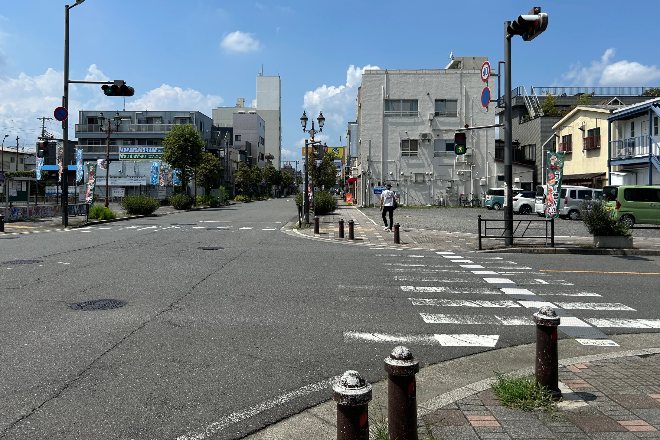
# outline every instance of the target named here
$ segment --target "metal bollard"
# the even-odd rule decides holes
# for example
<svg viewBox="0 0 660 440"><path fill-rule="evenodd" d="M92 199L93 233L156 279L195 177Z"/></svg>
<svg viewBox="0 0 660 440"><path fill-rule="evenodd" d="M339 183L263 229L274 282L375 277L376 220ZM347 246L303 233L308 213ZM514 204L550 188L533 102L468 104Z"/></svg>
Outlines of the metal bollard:
<svg viewBox="0 0 660 440"><path fill-rule="evenodd" d="M319 218L315 216L314 219L314 234L319 234Z"/></svg>
<svg viewBox="0 0 660 440"><path fill-rule="evenodd" d="M400 244L400 235L399 231L400 225L397 223L395 223L394 226L394 244Z"/></svg>
<svg viewBox="0 0 660 440"><path fill-rule="evenodd" d="M337 440L369 440L368 405L372 398L372 387L357 371L349 370L342 375L338 382L333 385L333 398L337 403Z"/></svg>
<svg viewBox="0 0 660 440"><path fill-rule="evenodd" d="M349 220L348 224L349 226L349 235L348 239L350 240L354 240L354 222L353 220Z"/></svg>
<svg viewBox="0 0 660 440"><path fill-rule="evenodd" d="M4 215L2 214L0 214L0 233L4 233L5 232Z"/></svg>
<svg viewBox="0 0 660 440"><path fill-rule="evenodd" d="M340 219L339 222L339 238L345 238L344 235L344 219Z"/></svg>
<svg viewBox="0 0 660 440"><path fill-rule="evenodd" d="M416 383L415 375L419 370L419 363L413 356L409 349L403 346L397 346L385 361L384 369L388 374L388 438L392 440L417 440L417 416Z"/></svg>
<svg viewBox="0 0 660 440"><path fill-rule="evenodd" d="M545 306L540 308L538 312L533 315L534 321L536 324L536 334L537 338L536 345L535 377L538 384L547 388L551 392L553 400L561 398L561 392L558 386L558 357L557 328L560 323L560 319L552 307Z"/></svg>

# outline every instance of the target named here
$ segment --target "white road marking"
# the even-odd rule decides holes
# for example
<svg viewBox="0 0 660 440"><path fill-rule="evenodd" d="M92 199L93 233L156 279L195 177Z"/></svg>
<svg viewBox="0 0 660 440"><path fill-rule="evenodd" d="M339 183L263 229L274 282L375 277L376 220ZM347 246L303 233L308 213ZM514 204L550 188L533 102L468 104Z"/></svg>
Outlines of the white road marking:
<svg viewBox="0 0 660 440"><path fill-rule="evenodd" d="M566 327L591 327L591 325L577 318L570 316L563 316L561 317L560 318L560 323L559 328Z"/></svg>
<svg viewBox="0 0 660 440"><path fill-rule="evenodd" d="M424 255L409 255L406 257L411 258L424 258Z"/></svg>
<svg viewBox="0 0 660 440"><path fill-rule="evenodd" d="M264 228L261 230L266 231L274 231L277 229L273 228Z"/></svg>
<svg viewBox="0 0 660 440"><path fill-rule="evenodd" d="M242 227L238 229L242 230L250 230L254 228L251 227Z"/></svg>
<svg viewBox="0 0 660 440"><path fill-rule="evenodd" d="M248 419L266 411L279 407L294 399L306 396L313 393L330 388L340 377L337 376L332 378L302 387L296 390L281 395L239 412L235 412L223 417L204 428L198 433L190 433L177 437L177 440L204 440L208 438L230 426Z"/></svg>
<svg viewBox="0 0 660 440"><path fill-rule="evenodd" d="M592 325L596 327L615 328L660 328L660 319L627 319L609 318L611 319L603 318L587 318L586 320Z"/></svg>
<svg viewBox="0 0 660 440"><path fill-rule="evenodd" d="M526 289L518 288L505 288L507 287L499 289L503 292L508 295L535 295L534 293Z"/></svg>
<svg viewBox="0 0 660 440"><path fill-rule="evenodd" d="M100 227L97 229L104 230L108 230L113 228L110 227Z"/></svg>
<svg viewBox="0 0 660 440"><path fill-rule="evenodd" d="M612 311L616 310L625 311L636 311L636 310L623 304L619 303L592 303L570 302L558 302L557 304L562 308L569 310L605 310Z"/></svg>
<svg viewBox="0 0 660 440"><path fill-rule="evenodd" d="M452 254L450 255L441 255L446 259L461 259L464 258L457 255L453 254Z"/></svg>
<svg viewBox="0 0 660 440"><path fill-rule="evenodd" d="M384 343L406 344L429 345L454 346L468 346L495 347L500 335L453 334L415 335L392 335L380 333L352 332L344 332L344 338L345 342L360 341Z"/></svg>
<svg viewBox="0 0 660 440"><path fill-rule="evenodd" d="M440 251L436 252L436 254L441 255L454 255L454 253L452 252L443 251Z"/></svg>
<svg viewBox="0 0 660 440"><path fill-rule="evenodd" d="M611 340L603 339L588 339L576 338L576 341L583 345L598 346L618 346L620 345Z"/></svg>
<svg viewBox="0 0 660 440"><path fill-rule="evenodd" d="M418 286L420 287L412 286L400 286L401 290L405 292L423 292L427 293L432 292L445 292L449 289L447 287L431 286Z"/></svg>
<svg viewBox="0 0 660 440"><path fill-rule="evenodd" d="M476 275L499 275L499 273L494 271L482 270L473 270L472 273Z"/></svg>
<svg viewBox="0 0 660 440"><path fill-rule="evenodd" d="M539 309L542 307L550 307L554 309L560 308L556 305L550 302L542 301L518 301L519 304L524 307L530 309Z"/></svg>
<svg viewBox="0 0 660 440"><path fill-rule="evenodd" d="M458 279L442 278L426 277L420 276L422 277L412 276L403 276L395 275L393 280L402 281L427 282L455 283L454 282L458 283L472 281L470 280Z"/></svg>
<svg viewBox="0 0 660 440"><path fill-rule="evenodd" d="M192 229L206 229L206 227L202 226L193 226Z"/></svg>
<svg viewBox="0 0 660 440"><path fill-rule="evenodd" d="M454 259L456 260L451 260L452 262L457 263L462 263L469 264L473 263L473 261L465 259Z"/></svg>
<svg viewBox="0 0 660 440"><path fill-rule="evenodd" d="M540 279L535 279L535 281L536 281L540 284L550 284L544 280Z"/></svg>
<svg viewBox="0 0 660 440"><path fill-rule="evenodd" d="M485 267L481 265L473 264L461 264L460 267L468 269L485 269Z"/></svg>
<svg viewBox="0 0 660 440"><path fill-rule="evenodd" d="M521 306L513 301L505 300L497 301L475 300L462 300L440 299L409 298L413 306L429 306L452 307L463 307L486 308L517 308Z"/></svg>
<svg viewBox="0 0 660 440"><path fill-rule="evenodd" d="M577 293L544 293L543 296L559 296L578 297L602 297L602 296L596 293L586 292L579 292Z"/></svg>
<svg viewBox="0 0 660 440"><path fill-rule="evenodd" d="M410 267L426 267L426 265L424 264L416 264L398 263L384 263L383 265L391 266Z"/></svg>
<svg viewBox="0 0 660 440"><path fill-rule="evenodd" d="M484 278L484 282L485 281L492 284L515 284L515 282L506 278Z"/></svg>
<svg viewBox="0 0 660 440"><path fill-rule="evenodd" d="M435 324L442 324L495 325L513 326L522 325L535 325L532 318L523 316L515 317L491 315L456 315L438 314L420 313L420 315L426 323Z"/></svg>
<svg viewBox="0 0 660 440"><path fill-rule="evenodd" d="M136 230L140 231L148 229L155 229L158 227L156 226L148 226L150 227L146 227L138 229Z"/></svg>

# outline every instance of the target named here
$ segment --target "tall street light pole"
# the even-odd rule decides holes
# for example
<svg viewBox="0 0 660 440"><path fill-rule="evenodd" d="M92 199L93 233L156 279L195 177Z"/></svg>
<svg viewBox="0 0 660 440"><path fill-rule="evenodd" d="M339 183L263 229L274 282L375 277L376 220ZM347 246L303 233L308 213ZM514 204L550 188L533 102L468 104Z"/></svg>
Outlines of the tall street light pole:
<svg viewBox="0 0 660 440"><path fill-rule="evenodd" d="M300 119L303 130L303 132L310 134L310 141L305 140L305 162L304 166L305 170L304 189L304 198L303 209L305 213L305 220L306 224L309 224L309 194L308 190L309 182L309 174L308 145L311 146L315 145L314 134L322 132L325 120L325 119L321 111L317 118L319 129L315 131L313 119L312 121L312 126L310 130L306 129L308 118L305 111Z"/></svg>
<svg viewBox="0 0 660 440"><path fill-rule="evenodd" d="M107 209L109 206L109 166L111 161L109 156L110 144L110 134L113 132L118 132L121 124L121 117L117 111L114 117L115 128L113 130L111 127L111 119L107 117L107 129L100 128L100 130L107 133L107 143L105 165L106 174L105 193L105 198L104 205ZM105 118L102 112L101 112L98 117L99 124L102 128Z"/></svg>
<svg viewBox="0 0 660 440"><path fill-rule="evenodd" d="M62 120L63 138L62 137L63 144L63 163L64 177L62 181L62 225L68 228L68 139L68 119ZM68 110L68 96L69 74L69 10L74 7L84 2L86 0L76 0L76 3L70 6L65 4L65 29L64 52L64 70L63 74L64 80L64 84L62 102L62 107Z"/></svg>
<svg viewBox="0 0 660 440"><path fill-rule="evenodd" d="M5 139L10 135L6 134L5 134L3 139L2 141L2 145L1 149L2 151L0 161L2 162L0 165L0 173L3 174L3 178L4 176L4 143Z"/></svg>

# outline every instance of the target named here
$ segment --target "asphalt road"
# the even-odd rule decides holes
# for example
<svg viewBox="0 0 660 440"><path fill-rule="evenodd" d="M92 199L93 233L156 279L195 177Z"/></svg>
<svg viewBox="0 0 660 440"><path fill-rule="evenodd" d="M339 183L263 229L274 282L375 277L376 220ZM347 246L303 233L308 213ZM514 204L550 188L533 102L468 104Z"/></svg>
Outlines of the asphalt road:
<svg viewBox="0 0 660 440"><path fill-rule="evenodd" d="M237 439L331 397L330 381L348 369L357 369L371 382L384 378L383 360L394 346L404 343L426 365L481 351L533 342L534 331L528 322L533 311L515 303L480 271L497 271L515 286L562 305L570 315L585 322L616 323L617 327L598 327L607 334L652 331L657 319L660 258L468 254L466 262L427 251L378 249L301 239L279 230L297 213L292 200L277 200L114 223L76 230L0 238L0 331L2 347L0 354L0 439ZM98 299L116 299L128 302L123 308L95 311L73 310L71 304ZM631 327L635 319L647 319L647 329ZM609 304L605 311L587 304Z"/></svg>

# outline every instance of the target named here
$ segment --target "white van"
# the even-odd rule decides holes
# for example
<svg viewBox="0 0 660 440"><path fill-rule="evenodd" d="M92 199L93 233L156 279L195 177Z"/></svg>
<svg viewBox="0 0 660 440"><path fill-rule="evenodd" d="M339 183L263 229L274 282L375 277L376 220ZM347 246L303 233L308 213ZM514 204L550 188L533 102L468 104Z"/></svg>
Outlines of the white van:
<svg viewBox="0 0 660 440"><path fill-rule="evenodd" d="M580 219L579 212L580 203L585 200L601 199L603 193L602 189L595 189L582 186L562 185L558 209L560 217L568 218L575 220ZM547 192L547 185L541 185L537 187L537 195L535 201L535 212L540 216L545 216L544 211Z"/></svg>

